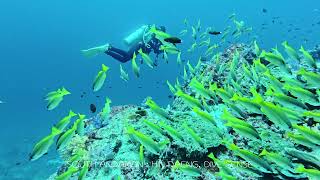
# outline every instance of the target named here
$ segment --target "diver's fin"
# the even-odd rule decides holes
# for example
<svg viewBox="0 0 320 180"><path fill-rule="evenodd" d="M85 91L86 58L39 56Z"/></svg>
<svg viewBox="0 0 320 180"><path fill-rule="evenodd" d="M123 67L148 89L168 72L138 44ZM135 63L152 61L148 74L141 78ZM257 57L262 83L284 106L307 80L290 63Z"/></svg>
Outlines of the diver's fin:
<svg viewBox="0 0 320 180"><path fill-rule="evenodd" d="M104 45L95 47L85 50L81 50L82 54L87 57L89 57L87 58L93 57L97 55L105 52L109 50L110 46L110 44L106 44Z"/></svg>

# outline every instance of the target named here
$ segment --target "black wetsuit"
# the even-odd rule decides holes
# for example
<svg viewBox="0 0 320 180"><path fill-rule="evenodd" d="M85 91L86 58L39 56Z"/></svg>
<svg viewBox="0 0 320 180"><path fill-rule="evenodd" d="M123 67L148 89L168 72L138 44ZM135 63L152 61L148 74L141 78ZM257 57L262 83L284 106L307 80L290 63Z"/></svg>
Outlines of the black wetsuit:
<svg viewBox="0 0 320 180"><path fill-rule="evenodd" d="M112 46L106 51L105 52L106 54L123 63L124 63L131 60L135 51L136 54L138 54L138 50L141 48L144 53L149 54L152 50L157 56L162 53L164 52L160 50L160 47L162 44L159 40L154 37L151 40L148 44L149 44L149 47L148 47L143 43L141 42L132 47L127 51L122 50L114 47Z"/></svg>

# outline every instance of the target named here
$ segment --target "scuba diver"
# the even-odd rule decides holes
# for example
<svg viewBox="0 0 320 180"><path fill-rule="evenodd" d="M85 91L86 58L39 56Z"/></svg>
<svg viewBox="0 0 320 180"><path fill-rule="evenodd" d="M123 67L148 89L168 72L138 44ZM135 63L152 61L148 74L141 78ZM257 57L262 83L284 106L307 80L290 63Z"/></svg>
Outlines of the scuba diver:
<svg viewBox="0 0 320 180"><path fill-rule="evenodd" d="M85 56L90 57L95 56L101 53L104 53L123 63L124 63L131 60L133 56L134 53L138 55L138 50L141 49L144 53L148 54L152 51L156 54L157 58L159 54L163 53L163 51L159 49L162 44L161 41L158 40L153 33L149 32L152 26L150 25L144 25L124 39L125 44L129 47L129 48L128 52L123 50L112 46L108 43L104 45L96 47L91 48L86 50L82 50L82 52ZM164 26L159 26L161 27L156 27L157 30L165 32L166 30Z"/></svg>

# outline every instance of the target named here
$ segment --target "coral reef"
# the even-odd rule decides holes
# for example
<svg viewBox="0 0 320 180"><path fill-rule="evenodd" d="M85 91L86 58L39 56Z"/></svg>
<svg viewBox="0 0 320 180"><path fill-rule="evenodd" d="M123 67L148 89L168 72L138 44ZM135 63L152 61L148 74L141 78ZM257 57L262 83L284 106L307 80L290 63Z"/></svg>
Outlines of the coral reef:
<svg viewBox="0 0 320 180"><path fill-rule="evenodd" d="M303 55L299 55L298 59L284 58L276 48L271 53L255 49L254 45L235 44L211 59L196 66L193 70L188 72L188 78L183 83L172 86L170 90L176 92L172 103L164 109L156 105L149 96L145 104L138 106L133 105L112 107L109 118L103 120L100 116L85 120L86 124L84 136L75 135L66 148L59 150L62 159L66 162L70 162L71 157L75 155L79 149L83 150L85 155L74 166L82 167L85 162L90 162L90 166L86 175L86 179L262 179L288 179L315 178L317 172L320 168L320 146L319 121L320 117L319 86L319 63L314 66L310 65ZM66 163L58 172L50 177L52 179L65 172L70 164ZM315 61L319 61L320 51L318 47L310 53Z"/></svg>

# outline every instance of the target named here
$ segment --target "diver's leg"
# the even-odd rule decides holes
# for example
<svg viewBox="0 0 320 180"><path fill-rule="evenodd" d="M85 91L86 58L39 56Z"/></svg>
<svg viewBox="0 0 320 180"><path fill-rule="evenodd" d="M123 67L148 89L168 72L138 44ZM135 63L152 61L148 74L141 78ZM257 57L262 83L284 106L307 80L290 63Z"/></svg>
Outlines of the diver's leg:
<svg viewBox="0 0 320 180"><path fill-rule="evenodd" d="M106 44L104 45L99 46L84 50L81 50L82 54L87 57L92 57L105 52L106 50L107 52L110 47L110 45L108 44Z"/></svg>
<svg viewBox="0 0 320 180"><path fill-rule="evenodd" d="M110 51L106 51L105 53L110 56L119 61L122 62L124 61L124 57L120 55L117 53Z"/></svg>
<svg viewBox="0 0 320 180"><path fill-rule="evenodd" d="M124 51L120 49L112 47L111 47L106 51L105 52L106 54L123 63L124 63L130 60L132 58L128 58L128 56L127 52Z"/></svg>
<svg viewBox="0 0 320 180"><path fill-rule="evenodd" d="M113 47L114 46L109 46L111 47L107 50L110 51L117 53L122 56L127 56L128 54L129 53L121 49Z"/></svg>

